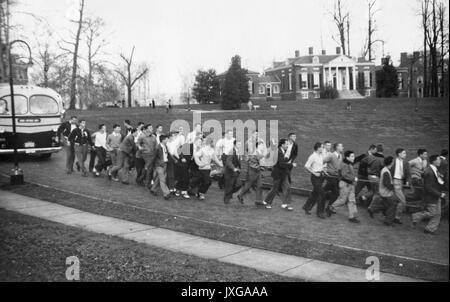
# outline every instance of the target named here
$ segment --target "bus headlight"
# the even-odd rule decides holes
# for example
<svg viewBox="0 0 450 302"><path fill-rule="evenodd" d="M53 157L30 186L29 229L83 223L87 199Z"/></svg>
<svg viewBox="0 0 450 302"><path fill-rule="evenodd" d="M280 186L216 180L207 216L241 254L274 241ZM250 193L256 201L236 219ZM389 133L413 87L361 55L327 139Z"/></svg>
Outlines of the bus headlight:
<svg viewBox="0 0 450 302"><path fill-rule="evenodd" d="M57 133L58 129L59 128L55 128L54 127L53 132Z"/></svg>
<svg viewBox="0 0 450 302"><path fill-rule="evenodd" d="M3 134L5 132L5 128L1 128L0 126L0 134Z"/></svg>

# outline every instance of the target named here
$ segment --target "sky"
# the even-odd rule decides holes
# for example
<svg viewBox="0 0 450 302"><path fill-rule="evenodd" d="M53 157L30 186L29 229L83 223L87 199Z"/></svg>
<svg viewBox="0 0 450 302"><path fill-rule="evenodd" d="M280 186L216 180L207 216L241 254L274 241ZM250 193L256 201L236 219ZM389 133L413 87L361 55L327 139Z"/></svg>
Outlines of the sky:
<svg viewBox="0 0 450 302"><path fill-rule="evenodd" d="M105 49L107 59L113 62L119 62L118 54L122 52L129 53L135 45L135 62L146 62L151 66L150 75L150 89L153 94L161 94L178 95L184 78L192 76L199 69L214 68L219 74L228 68L232 56L239 54L242 58L243 67L260 72L271 65L273 60L283 60L294 55L295 50L300 50L300 54L306 54L311 45L318 54L323 47L328 53L335 53L337 44L331 37L337 34L330 14L335 0L183 0L128 0L124 1L86 0L86 11L88 15L102 17L106 23L104 33L109 44ZM377 25L379 29L375 37L385 41L385 53L391 55L395 63L403 51L411 52L422 47L422 37L420 27L420 20L417 14L418 0L378 0ZM31 40L36 39L36 31L49 27L61 37L67 37L69 30L74 30L74 25L68 21L70 17L76 15L78 0L18 0L20 4L14 9L13 22L21 25L19 36ZM349 8L351 16L351 55L358 56L363 46L367 30L367 0L344 0ZM377 63L381 58L381 42L377 47ZM23 12L32 13L42 18L40 22Z"/></svg>

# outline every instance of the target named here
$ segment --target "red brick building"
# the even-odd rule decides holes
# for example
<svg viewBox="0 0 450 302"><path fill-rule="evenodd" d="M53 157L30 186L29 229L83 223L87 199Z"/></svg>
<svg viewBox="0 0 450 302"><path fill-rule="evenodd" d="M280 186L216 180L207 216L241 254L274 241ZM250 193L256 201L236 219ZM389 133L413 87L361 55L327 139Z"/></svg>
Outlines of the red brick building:
<svg viewBox="0 0 450 302"><path fill-rule="evenodd" d="M300 52L296 50L294 58L289 58L283 62L274 62L272 67L264 71L266 75L280 80L280 96L282 100L294 100L319 99L321 90L328 86L334 87L339 93L341 98L352 98L375 97L376 89L375 72L376 74L375 64L362 59L358 59L341 54L340 48L336 48L336 54L331 55L327 55L325 51L320 54L315 54L314 49L310 47L307 56L300 56Z"/></svg>

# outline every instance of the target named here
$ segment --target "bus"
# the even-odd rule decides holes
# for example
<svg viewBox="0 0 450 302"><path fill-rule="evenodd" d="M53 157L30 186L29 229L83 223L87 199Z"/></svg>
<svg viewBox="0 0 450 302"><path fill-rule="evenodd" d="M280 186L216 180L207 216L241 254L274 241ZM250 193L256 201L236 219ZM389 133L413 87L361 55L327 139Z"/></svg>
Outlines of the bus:
<svg viewBox="0 0 450 302"><path fill-rule="evenodd" d="M15 111L16 119L17 147L18 154L35 154L47 159L54 153L58 152L62 149L57 136L57 130L64 116L65 112L61 96L52 89L26 85L14 85L14 91ZM0 84L0 155L13 154L14 150L12 135L12 122L11 101L10 86L7 84Z"/></svg>

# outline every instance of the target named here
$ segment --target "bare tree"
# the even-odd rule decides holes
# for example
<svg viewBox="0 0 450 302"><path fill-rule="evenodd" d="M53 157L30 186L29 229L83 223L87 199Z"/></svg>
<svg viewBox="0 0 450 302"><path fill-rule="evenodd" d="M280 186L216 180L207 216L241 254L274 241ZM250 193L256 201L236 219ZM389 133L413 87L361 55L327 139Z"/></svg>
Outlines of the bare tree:
<svg viewBox="0 0 450 302"><path fill-rule="evenodd" d="M78 11L79 15L78 20L70 20L71 22L76 24L77 28L76 34L73 38L73 41L69 41L63 40L64 43L69 45L73 47L73 50L69 49L66 47L60 45L60 48L73 56L72 65L72 72L70 90L70 102L69 109L75 109L77 92L77 77L78 65L79 51L81 36L84 26L85 22L84 21L84 16L85 0L80 0L79 5L79 9Z"/></svg>
<svg viewBox="0 0 450 302"><path fill-rule="evenodd" d="M101 53L102 48L107 45L106 41L102 36L102 31L104 27L104 22L101 18L97 17L98 18L90 18L86 19L85 24L85 35L87 50L87 60L88 72L86 82L86 105L90 105L88 103L92 101L91 98L92 97L91 92L93 84L93 75L95 70L101 62L97 58Z"/></svg>
<svg viewBox="0 0 450 302"><path fill-rule="evenodd" d="M117 69L116 71L120 76L124 84L127 88L128 106L132 108L132 89L136 82L144 76L149 70L148 66L142 65L140 66L137 71L133 72L133 60L135 47L133 46L131 54L128 58L121 52L120 57L123 61L125 65L123 70Z"/></svg>
<svg viewBox="0 0 450 302"><path fill-rule="evenodd" d="M373 56L373 48L374 44L379 42L383 42L382 40L378 39L374 39L374 35L378 30L376 23L375 17L376 15L379 11L380 10L375 8L376 5L378 0L369 0L367 1L368 9L368 29L367 36L364 49L363 52L363 57L367 57L368 55L368 60L372 62L375 58Z"/></svg>
<svg viewBox="0 0 450 302"><path fill-rule="evenodd" d="M343 0L335 0L334 9L332 15L334 23L338 30L338 37L333 36L333 40L341 46L344 55L347 55L347 48L346 41L348 37L346 37L346 33L349 33L350 24L349 17L349 12L345 9Z"/></svg>
<svg viewBox="0 0 450 302"><path fill-rule="evenodd" d="M34 63L39 66L41 70L40 74L39 79L40 84L44 87L49 87L49 74L50 70L54 65L57 61L59 59L65 55L64 53L56 54L52 49L52 45L51 41L55 38L52 30L48 29L45 32L45 37L41 36L36 39L36 49L37 54L35 58Z"/></svg>
<svg viewBox="0 0 450 302"><path fill-rule="evenodd" d="M428 90L429 92L428 85L428 58L427 43L428 39L429 21L429 0L423 0L421 7L422 28L423 30L423 59L424 81L424 97L428 97ZM411 76L412 78L412 73Z"/></svg>
<svg viewBox="0 0 450 302"><path fill-rule="evenodd" d="M441 92L440 96L445 96L445 92L444 89L445 85L444 80L445 82L444 74L445 70L444 65L445 67L445 62L444 60L447 55L449 52L449 46L448 48L449 40L449 35L448 28L445 28L445 24L449 25L448 24L448 20L446 24L446 20L445 18L446 14L446 8L444 4L445 3L440 3L438 11L439 20L440 42L440 52L441 56L440 57L441 79Z"/></svg>

